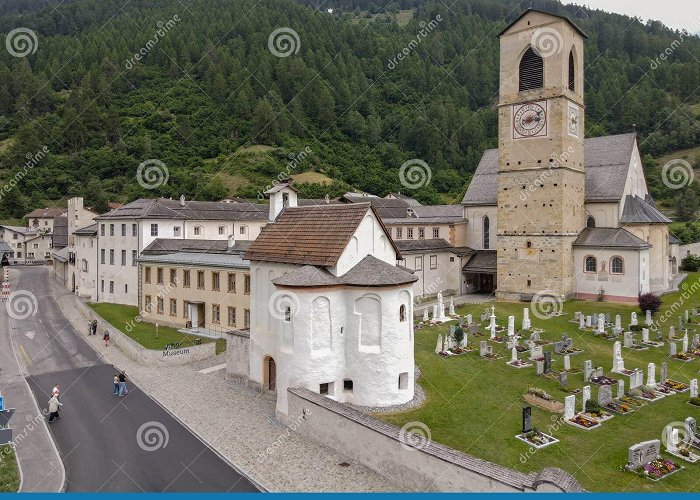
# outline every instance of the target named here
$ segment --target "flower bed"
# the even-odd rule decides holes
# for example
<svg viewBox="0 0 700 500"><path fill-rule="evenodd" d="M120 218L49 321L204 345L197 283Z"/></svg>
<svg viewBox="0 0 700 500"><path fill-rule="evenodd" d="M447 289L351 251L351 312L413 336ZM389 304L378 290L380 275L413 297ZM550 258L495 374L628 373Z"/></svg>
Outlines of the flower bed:
<svg viewBox="0 0 700 500"><path fill-rule="evenodd" d="M639 399L649 402L653 402L661 399L665 396L657 392L653 388L646 386L630 390L630 394Z"/></svg>
<svg viewBox="0 0 700 500"><path fill-rule="evenodd" d="M582 429L587 430L591 430L601 426L600 422L596 420L591 419L579 414L575 416L572 419L565 421L569 424Z"/></svg>
<svg viewBox="0 0 700 500"><path fill-rule="evenodd" d="M634 344L631 346L627 348L638 351L644 351L649 349L648 347L638 344Z"/></svg>
<svg viewBox="0 0 700 500"><path fill-rule="evenodd" d="M684 444L679 444L674 451L668 449L666 450L669 454L677 457L688 462L693 463L700 461L700 456L692 451L691 448Z"/></svg>
<svg viewBox="0 0 700 500"><path fill-rule="evenodd" d="M623 370L615 372L616 373L630 377L631 376L635 374L635 372L634 370L624 369Z"/></svg>
<svg viewBox="0 0 700 500"><path fill-rule="evenodd" d="M605 406L606 409L614 413L622 415L634 412L636 407L633 407L631 404L614 401Z"/></svg>
<svg viewBox="0 0 700 500"><path fill-rule="evenodd" d="M534 430L528 433L522 433L514 437L537 449L540 449L559 442L559 440L538 430L534 429Z"/></svg>
<svg viewBox="0 0 700 500"><path fill-rule="evenodd" d="M646 403L635 397L634 397L626 395L621 397L618 401L621 403L629 405L631 407L636 408L640 408L646 405Z"/></svg>
<svg viewBox="0 0 700 500"><path fill-rule="evenodd" d="M512 361L507 362L506 364L514 368L520 369L523 368L532 367L533 365L534 364L519 359L518 360Z"/></svg>
<svg viewBox="0 0 700 500"><path fill-rule="evenodd" d="M690 361L694 359L694 356L689 353L685 353L681 352L670 357L671 359L683 361L685 362Z"/></svg>
<svg viewBox="0 0 700 500"><path fill-rule="evenodd" d="M562 355L575 355L584 352L584 349L572 348L570 349L563 350L560 352L555 354Z"/></svg>
<svg viewBox="0 0 700 500"><path fill-rule="evenodd" d="M593 412L586 412L580 413L580 416L587 418L591 420L597 421L601 423L611 419L615 416L613 414L602 409Z"/></svg>
<svg viewBox="0 0 700 500"><path fill-rule="evenodd" d="M672 395L677 393L673 390L665 386L665 385L660 384L656 386L655 391L656 392L662 395L667 396Z"/></svg>
<svg viewBox="0 0 700 500"><path fill-rule="evenodd" d="M667 476L676 472L683 468L668 459L659 458L644 465L642 470L644 475L655 481L662 479Z"/></svg>
<svg viewBox="0 0 700 500"><path fill-rule="evenodd" d="M618 382L617 379L605 376L600 376L602 377L592 377L590 380L591 383L601 386L606 385L617 385Z"/></svg>
<svg viewBox="0 0 700 500"><path fill-rule="evenodd" d="M664 346L664 343L662 342L649 341L647 342L642 342L641 345L654 348L660 348Z"/></svg>

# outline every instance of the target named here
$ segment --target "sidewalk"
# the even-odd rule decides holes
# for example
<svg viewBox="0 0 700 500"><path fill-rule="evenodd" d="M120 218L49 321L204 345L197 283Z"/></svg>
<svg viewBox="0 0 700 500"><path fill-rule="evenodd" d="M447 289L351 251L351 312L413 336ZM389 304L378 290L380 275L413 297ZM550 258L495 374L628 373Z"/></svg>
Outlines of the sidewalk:
<svg viewBox="0 0 700 500"><path fill-rule="evenodd" d="M126 371L130 378L223 456L264 487L272 492L313 491L333 492L348 491L400 491L401 486L390 483L383 477L326 447L320 446L296 434L275 420L275 397L239 387L224 379L225 370L217 370L206 374L199 371L225 362L225 354L196 363L174 367L153 368L142 366L128 358L115 346L105 347L100 336L86 336L87 341L111 363ZM81 333L85 334L87 319L77 311L75 296L52 281L52 292L64 314Z"/></svg>
<svg viewBox="0 0 700 500"><path fill-rule="evenodd" d="M37 407L33 396L26 382L18 361L21 354L13 344L11 337L10 323L5 304L0 305L0 391L4 397L6 407L17 409L9 422L13 430L13 437L20 466L22 481L20 492L60 492L64 489L65 473L61 459L46 426L46 418ZM16 290L17 273L11 270L10 275L12 290ZM13 332L14 335L23 335L27 333L20 330ZM38 401L39 407L43 409L46 402Z"/></svg>

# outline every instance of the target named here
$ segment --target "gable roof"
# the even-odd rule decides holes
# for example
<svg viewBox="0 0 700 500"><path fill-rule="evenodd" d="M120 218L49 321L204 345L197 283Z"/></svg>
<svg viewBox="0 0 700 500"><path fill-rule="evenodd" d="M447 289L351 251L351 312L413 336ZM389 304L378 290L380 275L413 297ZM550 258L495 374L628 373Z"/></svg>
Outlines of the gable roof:
<svg viewBox="0 0 700 500"><path fill-rule="evenodd" d="M621 202L629 170L630 162L635 149L636 133L623 134L584 139L585 202ZM497 205L498 182L498 149L489 149L484 152L471 182L462 200L462 204L470 206L489 205L493 206Z"/></svg>
<svg viewBox="0 0 700 500"><path fill-rule="evenodd" d="M351 203L353 204L321 205L302 207L291 207L284 209L275 222L266 225L246 253L246 258L251 261L258 261L323 266L334 266L337 262L357 228L370 209L388 236L386 229L381 219L369 203ZM398 256L399 252L392 240L388 237Z"/></svg>
<svg viewBox="0 0 700 500"><path fill-rule="evenodd" d="M52 218L63 215L67 214L67 208L61 208L55 207L53 208L41 208L32 210L31 212L25 215L25 218Z"/></svg>
<svg viewBox="0 0 700 500"><path fill-rule="evenodd" d="M522 18L532 12L537 13L545 14L553 17L561 19L565 21L576 31L584 38L587 39L588 37L576 24L567 17L561 15L555 14L541 10L530 8L528 8L521 14L512 22L507 26L496 36L500 37Z"/></svg>
<svg viewBox="0 0 700 500"><path fill-rule="evenodd" d="M178 252L189 253L236 254L241 253L248 249L252 242L247 240L241 241L235 241L233 248L228 248L228 240L198 240L178 238L157 238L142 250L142 254L147 255L153 255L173 253Z"/></svg>
<svg viewBox="0 0 700 500"><path fill-rule="evenodd" d="M393 219L404 218L408 216L409 210L414 211L417 207L411 202L404 198L381 198L374 196L355 195L351 193L347 193L341 197L341 201L349 203L370 203L378 215L383 219Z"/></svg>
<svg viewBox="0 0 700 500"><path fill-rule="evenodd" d="M156 219L185 220L268 220L269 205L246 202L235 203L198 201L190 200L181 204L180 200L162 199L138 199L130 203L110 211L95 218L95 220L113 219L118 218L141 219L147 218Z"/></svg>
<svg viewBox="0 0 700 500"><path fill-rule="evenodd" d="M585 228L574 241L573 246L619 248L643 249L652 247L649 243L639 238L623 228Z"/></svg>
<svg viewBox="0 0 700 500"><path fill-rule="evenodd" d="M666 224L672 222L671 220L658 210L650 197L645 200L638 196L627 195L625 198L623 212L620 218L620 223L627 224L642 223L640 224L657 223Z"/></svg>
<svg viewBox="0 0 700 500"><path fill-rule="evenodd" d="M87 226L80 228L76 229L73 233L74 235L83 236L95 236L97 233L98 223L94 223Z"/></svg>
<svg viewBox="0 0 700 500"><path fill-rule="evenodd" d="M52 233L52 247L55 249L59 249L64 248L68 246L68 221L66 216L59 216L54 219L54 225Z"/></svg>
<svg viewBox="0 0 700 500"><path fill-rule="evenodd" d="M474 253L463 267L463 272L480 273L495 273L497 270L497 250L476 250Z"/></svg>
<svg viewBox="0 0 700 500"><path fill-rule="evenodd" d="M402 254L421 253L432 251L452 252L455 248L442 238L436 238L438 239L397 240L393 241Z"/></svg>

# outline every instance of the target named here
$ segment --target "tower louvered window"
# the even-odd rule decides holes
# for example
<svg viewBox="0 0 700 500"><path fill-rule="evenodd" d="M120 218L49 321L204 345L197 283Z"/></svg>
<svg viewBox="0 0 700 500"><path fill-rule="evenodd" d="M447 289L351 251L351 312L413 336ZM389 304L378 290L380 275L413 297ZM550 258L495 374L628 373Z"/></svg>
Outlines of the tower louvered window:
<svg viewBox="0 0 700 500"><path fill-rule="evenodd" d="M533 51L533 50L530 46L524 54L520 62L519 71L519 91L531 90L541 88L543 87L543 59Z"/></svg>
<svg viewBox="0 0 700 500"><path fill-rule="evenodd" d="M569 55L569 66L568 71L569 69L568 80L568 87L570 91L575 91L575 67L574 62L573 49Z"/></svg>

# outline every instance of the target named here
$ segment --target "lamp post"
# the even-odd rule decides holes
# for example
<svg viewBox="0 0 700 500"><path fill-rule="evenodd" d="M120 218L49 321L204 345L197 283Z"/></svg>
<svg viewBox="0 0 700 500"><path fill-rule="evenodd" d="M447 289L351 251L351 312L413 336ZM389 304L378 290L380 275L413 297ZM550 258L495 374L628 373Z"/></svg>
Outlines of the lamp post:
<svg viewBox="0 0 700 500"><path fill-rule="evenodd" d="M158 327L159 329L159 325L156 321L155 325L156 331L156 338L159 338Z"/></svg>

